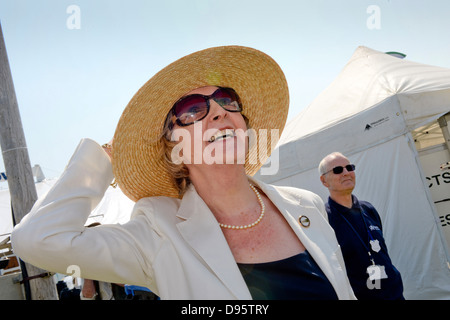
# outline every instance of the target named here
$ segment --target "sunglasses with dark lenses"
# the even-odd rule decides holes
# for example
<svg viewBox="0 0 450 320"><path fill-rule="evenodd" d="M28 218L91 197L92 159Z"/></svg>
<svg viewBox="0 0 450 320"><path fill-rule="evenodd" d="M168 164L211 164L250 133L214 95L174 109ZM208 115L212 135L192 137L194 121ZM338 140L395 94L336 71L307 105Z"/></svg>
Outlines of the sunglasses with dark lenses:
<svg viewBox="0 0 450 320"><path fill-rule="evenodd" d="M351 172L355 170L355 165L353 164L349 164L344 167L342 166L337 166L332 169L328 171L323 174L324 175L332 171L333 171L334 174L341 174L343 172L344 168L349 172Z"/></svg>
<svg viewBox="0 0 450 320"><path fill-rule="evenodd" d="M172 124L176 123L180 126L187 126L202 120L208 115L210 108L210 99L214 100L214 101L227 111L232 112L242 112L242 106L239 97L235 91L231 88L227 88L219 87L215 92L210 95L194 94L182 97L175 103L168 116L172 118Z"/></svg>

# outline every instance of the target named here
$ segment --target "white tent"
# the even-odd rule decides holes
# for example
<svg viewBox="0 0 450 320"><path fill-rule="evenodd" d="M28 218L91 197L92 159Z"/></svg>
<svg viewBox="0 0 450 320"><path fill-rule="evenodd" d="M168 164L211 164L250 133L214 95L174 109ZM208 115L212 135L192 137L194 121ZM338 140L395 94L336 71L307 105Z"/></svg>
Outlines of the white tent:
<svg viewBox="0 0 450 320"><path fill-rule="evenodd" d="M286 126L277 148L279 163L271 163L271 167L279 165L278 172L273 175L263 175L263 168L256 176L261 180L278 185L288 185L311 190L327 201L328 191L320 182L317 168L320 161L325 155L335 151L343 152L356 166L357 172L355 194L359 199L371 202L378 210L382 218L384 234L392 260L402 275L405 287L405 297L409 299L450 299L450 259L446 235L447 215L439 213L430 190L432 184L439 184L424 173L424 168L429 161L425 158L432 152L424 153L422 160L419 153L429 148L438 148L443 155L440 163L450 160L448 149L441 129L436 120L450 112L450 70L416 63L363 47L359 47L336 79L305 109ZM445 183L441 172L439 185L443 186L450 182L450 171ZM440 171L439 164L433 164L431 169ZM447 186L446 197L450 199L450 190Z"/></svg>

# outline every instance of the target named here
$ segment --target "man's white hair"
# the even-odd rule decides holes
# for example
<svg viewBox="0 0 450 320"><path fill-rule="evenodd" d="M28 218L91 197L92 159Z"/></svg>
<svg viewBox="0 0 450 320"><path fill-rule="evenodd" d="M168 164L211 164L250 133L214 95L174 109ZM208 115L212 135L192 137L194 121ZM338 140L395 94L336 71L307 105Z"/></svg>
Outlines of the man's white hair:
<svg viewBox="0 0 450 320"><path fill-rule="evenodd" d="M334 159L338 157L342 157L348 160L349 159L342 154L343 153L337 152L333 152L324 157L319 164L318 170L320 175L322 175L331 169L328 168L328 164Z"/></svg>

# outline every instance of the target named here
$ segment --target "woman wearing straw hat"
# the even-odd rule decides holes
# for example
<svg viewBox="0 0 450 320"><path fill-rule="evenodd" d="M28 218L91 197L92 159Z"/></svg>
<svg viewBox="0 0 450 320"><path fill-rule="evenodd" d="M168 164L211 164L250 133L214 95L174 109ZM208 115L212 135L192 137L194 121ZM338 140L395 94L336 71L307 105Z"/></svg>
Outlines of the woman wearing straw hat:
<svg viewBox="0 0 450 320"><path fill-rule="evenodd" d="M23 260L47 270L64 273L73 265L78 266L82 277L110 282L132 284L147 287L164 299L355 299L346 274L341 252L333 232L327 221L322 200L315 194L294 188L270 186L251 177L267 159L275 144L270 133L283 128L288 112L288 89L283 72L272 59L260 51L240 46L226 46L203 50L179 59L152 77L134 96L124 111L116 130L111 149L88 139L81 142L57 184L32 210L15 229L12 236L14 250ZM88 215L99 202L113 178L126 195L136 202L130 222L123 225L104 225L90 229L83 227ZM251 130L252 134L241 134Z"/></svg>

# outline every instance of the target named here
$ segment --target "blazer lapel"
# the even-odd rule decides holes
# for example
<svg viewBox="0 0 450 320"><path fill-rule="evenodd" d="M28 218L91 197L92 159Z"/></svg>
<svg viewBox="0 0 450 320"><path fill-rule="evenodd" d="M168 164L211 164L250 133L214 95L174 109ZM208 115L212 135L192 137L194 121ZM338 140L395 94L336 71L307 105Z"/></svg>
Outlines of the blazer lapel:
<svg viewBox="0 0 450 320"><path fill-rule="evenodd" d="M192 185L183 197L178 211L177 216L186 220L177 224L179 231L185 240L202 259L237 299L251 299L250 293L242 276L224 236L214 216L207 206L197 193Z"/></svg>
<svg viewBox="0 0 450 320"><path fill-rule="evenodd" d="M237 299L251 299L251 295L241 274L225 238L214 216L207 206L197 193L192 185L182 199L177 216L183 219L177 226L180 233L186 241ZM334 233L326 220L310 200L302 201L302 196L297 192L291 192L260 182L249 177L254 184L260 187L280 211L305 247L328 278L340 296L344 290L339 288L342 284L337 274L343 270L336 256L338 248ZM298 219L301 215L308 216L311 226L307 228L301 226Z"/></svg>
<svg viewBox="0 0 450 320"><path fill-rule="evenodd" d="M259 186L281 212L304 246L308 251L326 275L339 295L339 284L336 277L336 272L340 271L341 267L337 259L336 254L338 247L336 239L334 238L334 233L328 223L315 206L306 203L311 201L302 201L302 196L295 192L286 192L275 187L252 179L253 183ZM302 216L306 216L310 221L310 227L303 227L298 220ZM331 245L336 242L336 246Z"/></svg>

